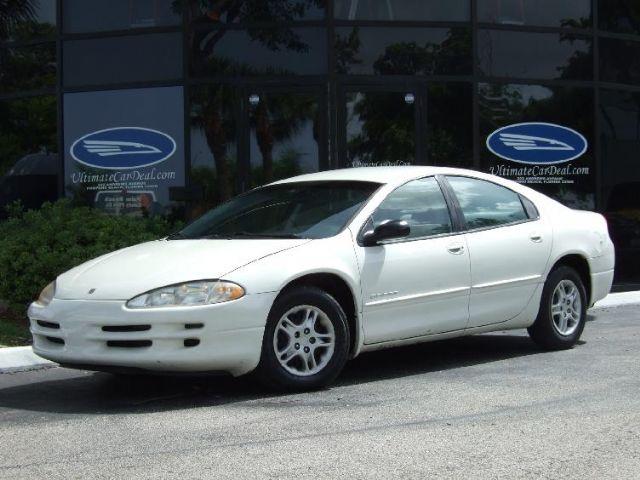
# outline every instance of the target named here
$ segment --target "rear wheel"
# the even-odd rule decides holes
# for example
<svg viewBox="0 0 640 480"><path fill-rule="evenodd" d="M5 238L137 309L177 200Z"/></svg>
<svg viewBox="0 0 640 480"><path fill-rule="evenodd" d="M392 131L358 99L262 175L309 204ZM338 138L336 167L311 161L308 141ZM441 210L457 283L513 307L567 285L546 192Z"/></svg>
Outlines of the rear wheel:
<svg viewBox="0 0 640 480"><path fill-rule="evenodd" d="M560 266L550 273L544 286L539 313L535 322L528 330L531 337L538 345L549 350L555 350L572 348L578 341L584 328L586 320L587 301L585 288L581 278L575 270L566 266Z"/></svg>
<svg viewBox="0 0 640 480"><path fill-rule="evenodd" d="M336 300L324 291L313 287L300 287L286 293L276 300L269 315L264 336L260 363L255 373L263 383L272 388L291 390L306 390L324 387L333 381L339 374L347 360L349 343L349 331L345 313Z"/></svg>

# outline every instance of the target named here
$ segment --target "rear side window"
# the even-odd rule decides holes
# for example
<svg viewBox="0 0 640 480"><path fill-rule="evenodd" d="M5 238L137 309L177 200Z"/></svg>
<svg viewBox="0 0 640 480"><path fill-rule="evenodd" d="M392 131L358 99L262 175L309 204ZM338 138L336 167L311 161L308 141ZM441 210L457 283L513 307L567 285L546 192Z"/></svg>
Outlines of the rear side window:
<svg viewBox="0 0 640 480"><path fill-rule="evenodd" d="M374 227L387 220L405 220L411 228L409 238L420 238L449 233L453 230L447 205L441 190L436 180L431 177L408 182L395 190L384 200L372 216Z"/></svg>
<svg viewBox="0 0 640 480"><path fill-rule="evenodd" d="M465 177L449 176L447 179L457 198L463 214L468 229L476 229L504 225L526 220L528 217L518 194L507 188L487 181Z"/></svg>
<svg viewBox="0 0 640 480"><path fill-rule="evenodd" d="M524 207L529 218L532 219L537 219L539 218L539 214L537 209L533 202L531 201L527 198L521 195L520 196L521 200Z"/></svg>

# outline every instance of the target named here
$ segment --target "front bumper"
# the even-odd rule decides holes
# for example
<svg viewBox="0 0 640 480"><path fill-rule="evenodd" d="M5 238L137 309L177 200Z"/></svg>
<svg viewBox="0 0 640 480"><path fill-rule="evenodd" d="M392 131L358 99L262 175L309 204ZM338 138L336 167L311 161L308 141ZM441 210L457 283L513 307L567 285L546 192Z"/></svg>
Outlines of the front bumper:
<svg viewBox="0 0 640 480"><path fill-rule="evenodd" d="M33 339L33 351L40 356L62 364L118 367L168 372L227 372L236 376L251 372L259 362L265 323L276 293L251 294L235 301L199 307L176 307L157 309L127 309L124 301L53 300L48 306L32 303L28 311Z"/></svg>

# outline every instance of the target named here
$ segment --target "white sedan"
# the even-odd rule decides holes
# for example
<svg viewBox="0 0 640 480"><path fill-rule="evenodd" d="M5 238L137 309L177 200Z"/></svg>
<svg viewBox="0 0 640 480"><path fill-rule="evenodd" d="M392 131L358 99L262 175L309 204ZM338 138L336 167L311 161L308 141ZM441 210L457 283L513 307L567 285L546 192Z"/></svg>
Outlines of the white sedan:
<svg viewBox="0 0 640 480"><path fill-rule="evenodd" d="M573 348L583 331L587 308L608 294L613 280L614 250L604 218L596 213L572 210L525 186L494 176L466 170L429 167L381 167L327 171L284 180L247 192L212 210L174 235L104 255L60 275L28 309L36 354L69 367L108 371L225 372L237 376L253 372L266 384L285 389L310 389L324 386L335 380L348 359L370 350L500 330L527 328L533 340L545 350Z"/></svg>

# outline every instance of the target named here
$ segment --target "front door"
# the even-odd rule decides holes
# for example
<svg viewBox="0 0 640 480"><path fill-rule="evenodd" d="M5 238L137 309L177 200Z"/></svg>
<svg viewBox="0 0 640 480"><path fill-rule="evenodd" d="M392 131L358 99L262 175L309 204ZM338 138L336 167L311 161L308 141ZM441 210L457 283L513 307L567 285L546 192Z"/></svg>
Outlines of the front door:
<svg viewBox="0 0 640 480"><path fill-rule="evenodd" d="M425 116L425 94L421 86L414 84L401 84L394 86L362 86L354 85L342 86L338 92L338 164L343 167L401 165L421 164L419 159L424 158L424 136L420 132Z"/></svg>
<svg viewBox="0 0 640 480"><path fill-rule="evenodd" d="M245 86L242 104L242 133L240 158L246 177L245 189L249 189L281 179L327 169L329 165L326 140L326 95L321 87L267 86L258 84Z"/></svg>
<svg viewBox="0 0 640 480"><path fill-rule="evenodd" d="M412 229L408 237L384 242L380 245L371 247L356 246L356 250L361 271L361 286L364 300L363 315L364 337L365 344L371 344L464 329L467 323L470 282L469 257L465 242L464 235L454 232L449 209L438 183L433 176L423 179L411 181L392 192L380 205L365 228L372 228L386 220L405 220Z"/></svg>
<svg viewBox="0 0 640 480"><path fill-rule="evenodd" d="M281 85L273 86L257 83L234 85L221 83L193 86L190 91L191 105L190 119L191 131L190 180L192 189L200 195L199 207L190 216L195 216L243 191L286 177L327 169L327 104L325 90L322 85L297 86L291 85Z"/></svg>

